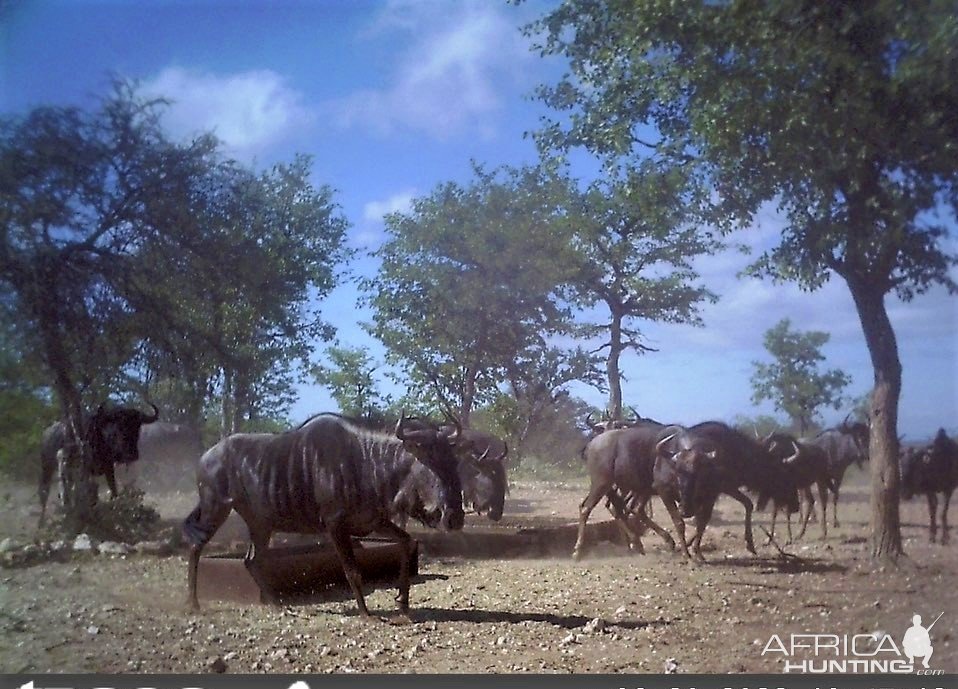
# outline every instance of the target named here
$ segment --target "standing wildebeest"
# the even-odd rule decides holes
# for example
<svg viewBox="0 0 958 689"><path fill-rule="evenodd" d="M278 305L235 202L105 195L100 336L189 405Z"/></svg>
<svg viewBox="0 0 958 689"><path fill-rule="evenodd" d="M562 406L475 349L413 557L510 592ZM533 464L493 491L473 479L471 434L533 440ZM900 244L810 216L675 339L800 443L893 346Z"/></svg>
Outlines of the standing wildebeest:
<svg viewBox="0 0 958 689"><path fill-rule="evenodd" d="M928 501L930 542L935 542L937 527L936 523L937 493L943 493L942 526L942 544L947 543L949 539L949 529L947 519L948 509L952 493L958 485L958 443L948 437L943 428L939 430L932 443L925 448L908 450L902 459L901 467L902 485L902 497L907 500L919 493L924 493Z"/></svg>
<svg viewBox="0 0 958 689"><path fill-rule="evenodd" d="M764 439L765 448L772 460L779 462L787 483L803 497L804 514L800 506L801 529L797 538L802 539L814 508L815 501L812 492L811 486L816 484L821 504L822 518L822 539L827 538L827 523L826 519L828 495L829 491L834 491L827 456L823 449L810 443L798 440L786 433L778 432L771 434ZM772 519L768 542L774 538L776 517L779 510L786 506L780 505L766 489L759 492L757 508L763 510L767 502L772 499ZM792 542L791 512L786 507L788 542Z"/></svg>
<svg viewBox="0 0 958 689"><path fill-rule="evenodd" d="M639 552L643 551L638 535L634 533L626 518L631 508L639 523L657 532L673 550L676 546L671 536L645 513L645 505L656 491L653 487L653 470L657 453L679 429L650 421L640 421L628 428L608 430L597 435L588 442L581 453L590 477L590 491L580 505L579 526L573 557L579 559L582 554L586 524L591 512L601 499L606 498L614 505L613 514L620 526L627 534L630 542ZM659 495L672 519L686 557L690 557L684 535L684 523L680 517L675 502L665 495ZM622 493L630 496L633 504L626 508Z"/></svg>
<svg viewBox="0 0 958 689"><path fill-rule="evenodd" d="M393 503L418 461L430 468L439 479L443 509L441 524L448 529L460 529L464 520L461 489L453 448L458 438L447 436L420 420L401 417L392 436L360 428L337 414L320 414L296 429L280 434L235 434L221 441L202 456L197 474L199 503L183 523L183 534L191 545L188 575L190 605L197 610L196 574L201 551L234 509L247 523L252 542L245 561L256 582L263 582L261 569L273 531L313 534L327 533L334 546L362 616L370 616L363 597L361 573L353 552L352 537L378 532L391 536L401 545L399 592L397 598L402 614L408 613L412 540L408 534L390 520Z"/></svg>
<svg viewBox="0 0 958 689"><path fill-rule="evenodd" d="M106 409L101 404L94 413L83 418L79 431L88 445L92 457L91 471L94 476L105 475L112 499L117 496L117 488L115 474L115 465L135 462L139 458L138 441L142 425L155 423L159 416L157 407L151 404L154 413L150 416L132 408L120 407ZM68 450L74 446L67 423L60 421L48 427L43 433L40 453L41 467L38 493L41 507L40 526L45 522L46 505L53 476L57 468L59 450Z"/></svg>
<svg viewBox="0 0 958 689"><path fill-rule="evenodd" d="M673 485L680 504L683 517L695 517L696 531L689 544L693 546L696 559L704 561L701 551L702 535L709 522L718 496L723 493L740 502L745 509L745 528L746 546L751 553L755 553L751 522L753 503L740 489L741 485L754 492L766 491L780 503L795 511L799 510L794 490L790 490L780 467L770 459L766 450L758 441L721 422L704 422L683 430L658 454L655 473L657 489L661 493Z"/></svg>
<svg viewBox="0 0 958 689"><path fill-rule="evenodd" d="M833 512L833 527L838 528L837 506L841 484L846 471L853 462L861 469L868 458L869 431L867 426L862 422L849 423L847 419L836 428L825 430L805 443L821 448L827 455L832 494Z"/></svg>

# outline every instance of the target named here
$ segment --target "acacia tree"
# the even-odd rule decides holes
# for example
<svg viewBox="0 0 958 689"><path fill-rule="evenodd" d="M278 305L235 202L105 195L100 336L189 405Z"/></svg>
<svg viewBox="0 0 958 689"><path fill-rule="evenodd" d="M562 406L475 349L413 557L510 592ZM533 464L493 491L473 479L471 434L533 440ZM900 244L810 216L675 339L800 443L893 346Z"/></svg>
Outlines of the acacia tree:
<svg viewBox="0 0 958 689"><path fill-rule="evenodd" d="M541 88L540 97L567 116L538 133L541 145L563 149L581 144L602 155L640 157L653 150L696 166L700 183L712 189L716 222L725 228L747 225L762 203L776 201L785 220L780 243L756 261L754 273L816 289L835 274L847 284L857 309L874 370L871 423L873 557L894 561L901 552L897 422L902 370L895 336L884 302L890 293L906 301L937 283L956 290L948 271L957 261L941 244L947 230L936 210L958 206L958 91L953 86L958 70L958 17L951 2L812 3L796 0L768 3L647 3L568 0L528 29L542 35L541 53L568 57L571 73L554 86Z"/></svg>
<svg viewBox="0 0 958 689"><path fill-rule="evenodd" d="M717 250L717 243L689 223L693 201L686 196L686 181L679 168L662 169L648 161L621 174L595 183L583 194L574 194L570 202L573 212L573 243L577 269L569 285L573 301L585 308L601 303L608 311L609 321L602 323L580 324L576 333L587 338L608 338L595 352L607 350L606 373L609 393L608 412L612 419L622 419L621 355L629 350L643 353L655 350L644 343L640 330L636 324L638 320L699 324L698 307L702 302L715 300L715 296L702 286L694 284L699 277L691 265L694 258Z"/></svg>
<svg viewBox="0 0 958 689"><path fill-rule="evenodd" d="M820 407L829 405L838 410L843 401L842 392L852 379L839 368L821 372L818 365L826 359L820 349L830 338L828 333L817 331L800 332L791 330L789 319L783 319L764 334L764 346L774 360L772 364L753 362L754 373L751 380L753 389L752 401L755 405L767 400L773 401L776 409L787 414L802 435L807 433Z"/></svg>
<svg viewBox="0 0 958 689"><path fill-rule="evenodd" d="M476 165L473 180L466 185L448 183L438 186L430 195L416 200L411 211L386 216L387 242L374 255L382 261L377 276L363 283L366 302L375 309L370 331L387 346L387 362L400 364L410 383L422 395L431 395L467 427L473 407L492 398L506 368L525 350L542 344L544 334L561 329L565 316L556 299L556 288L563 280L563 259L569 247L562 230L560 208L556 205L567 182L546 169L530 168L487 171Z"/></svg>

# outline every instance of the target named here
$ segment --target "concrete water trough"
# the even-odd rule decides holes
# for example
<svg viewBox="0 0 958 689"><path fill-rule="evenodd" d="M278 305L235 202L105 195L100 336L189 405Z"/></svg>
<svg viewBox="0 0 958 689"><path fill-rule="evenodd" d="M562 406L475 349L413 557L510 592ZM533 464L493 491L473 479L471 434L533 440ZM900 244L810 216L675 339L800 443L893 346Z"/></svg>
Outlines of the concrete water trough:
<svg viewBox="0 0 958 689"><path fill-rule="evenodd" d="M200 600L216 600L246 603L257 603L270 598L282 601L317 595L339 586L346 587L346 582L339 559L331 543L273 547L263 564L263 591L247 569L243 554L228 554L207 556L200 559L197 576L197 592ZM354 539L354 551L365 582L394 581L398 578L400 548L394 541L371 539ZM410 575L418 575L418 544L415 540Z"/></svg>

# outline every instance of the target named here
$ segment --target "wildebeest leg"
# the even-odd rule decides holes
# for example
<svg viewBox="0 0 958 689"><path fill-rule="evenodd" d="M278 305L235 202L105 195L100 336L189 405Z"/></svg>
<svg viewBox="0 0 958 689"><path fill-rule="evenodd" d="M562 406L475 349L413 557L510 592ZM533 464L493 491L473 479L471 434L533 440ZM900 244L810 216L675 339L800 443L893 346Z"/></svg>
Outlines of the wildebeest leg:
<svg viewBox="0 0 958 689"><path fill-rule="evenodd" d="M948 515L948 508L952 494L952 490L945 491L943 496L942 525L942 544L945 544L949 542L949 528L947 519Z"/></svg>
<svg viewBox="0 0 958 689"><path fill-rule="evenodd" d="M752 520L753 504L750 498L737 489L727 493L730 496L742 504L745 510L745 536L747 549L751 553L756 555L756 550L754 544L752 529ZM708 507L709 518L714 507L714 503Z"/></svg>
<svg viewBox="0 0 958 689"><path fill-rule="evenodd" d="M403 529L387 520L379 530L379 532L395 538L400 547L400 569L397 599L401 613L408 618L409 608L409 597L411 581L411 565L413 544L410 535Z"/></svg>
<svg viewBox="0 0 958 689"><path fill-rule="evenodd" d="M572 555L574 559L579 560L582 555L582 551L584 543L585 529L590 513L602 498L606 496L611 486L603 484L594 484L590 486L590 491L580 505L579 516L579 525L577 538Z"/></svg>
<svg viewBox="0 0 958 689"><path fill-rule="evenodd" d="M633 509L637 519L647 528L652 530L662 538L670 550L674 551L676 547L675 541L667 531L656 523L655 523L650 514L646 513L646 505L651 512L651 505L648 498L639 503L637 508Z"/></svg>
<svg viewBox="0 0 958 689"><path fill-rule="evenodd" d="M827 540L827 509L828 489L825 483L821 482L818 482L817 486L821 504L822 516L822 540Z"/></svg>
<svg viewBox="0 0 958 689"><path fill-rule="evenodd" d="M105 477L110 491L111 499L116 499L118 493L115 474L115 466L112 462L108 462L105 471Z"/></svg>
<svg viewBox="0 0 958 689"><path fill-rule="evenodd" d="M246 522L249 530L251 542L244 560L247 569L261 591L261 601L265 603L278 604L278 598L268 582L263 569L263 564L268 553L271 530L251 521Z"/></svg>
<svg viewBox="0 0 958 689"><path fill-rule="evenodd" d="M617 527L626 539L630 551L636 551L640 554L644 554L644 549L639 534L634 532L628 522L630 510L626 501L615 489L607 493L607 505L610 512L613 516ZM642 522L641 517L636 513L637 519Z"/></svg>
<svg viewBox="0 0 958 689"><path fill-rule="evenodd" d="M810 485L801 489L801 494L804 498L805 505L804 508L804 514L800 513L800 517L802 521L801 529L798 536L798 539L802 539L806 531L811 516L814 510L815 502L813 494Z"/></svg>
<svg viewBox="0 0 958 689"><path fill-rule="evenodd" d="M833 528L839 528L839 521L837 515L837 505L839 496L839 492L840 488L836 480L833 484L832 493L833 515Z"/></svg>
<svg viewBox="0 0 958 689"><path fill-rule="evenodd" d="M788 505L786 505L785 508L787 527L787 539L786 544L791 544L793 541L792 518L792 513L789 509ZM799 518L801 519L802 513L802 506L800 502Z"/></svg>
<svg viewBox="0 0 958 689"><path fill-rule="evenodd" d="M934 543L936 539L937 526L936 522L937 502L937 494L933 491L929 491L926 495L928 504L930 524L930 542Z"/></svg>
<svg viewBox="0 0 958 689"><path fill-rule="evenodd" d="M660 498L668 512L671 518L684 554L690 561L692 558L685 536L685 524L679 512L679 510L674 500L661 496Z"/></svg>
<svg viewBox="0 0 958 689"><path fill-rule="evenodd" d="M693 555L698 562L706 562L701 550L701 544L704 533L711 518L714 507L714 500L711 503L704 505L696 512L695 517L696 532L692 538L691 543L693 547Z"/></svg>
<svg viewBox="0 0 958 689"><path fill-rule="evenodd" d="M351 536L342 523L338 520L329 524L329 534L343 568L344 574L352 590L358 606L360 614L364 617L371 617L364 600L362 574L353 549Z"/></svg>
<svg viewBox="0 0 958 689"><path fill-rule="evenodd" d="M190 544L190 551L188 569L188 605L193 610L200 610L197 594L197 573L200 556L204 547L225 521L232 509L229 505L220 505L208 500L204 500L202 494L200 503L191 513L184 522L182 531L185 538Z"/></svg>
<svg viewBox="0 0 958 689"><path fill-rule="evenodd" d="M772 500L772 516L771 520L770 529L766 543L766 545L772 542L774 539L777 515L780 509L778 503L774 500Z"/></svg>

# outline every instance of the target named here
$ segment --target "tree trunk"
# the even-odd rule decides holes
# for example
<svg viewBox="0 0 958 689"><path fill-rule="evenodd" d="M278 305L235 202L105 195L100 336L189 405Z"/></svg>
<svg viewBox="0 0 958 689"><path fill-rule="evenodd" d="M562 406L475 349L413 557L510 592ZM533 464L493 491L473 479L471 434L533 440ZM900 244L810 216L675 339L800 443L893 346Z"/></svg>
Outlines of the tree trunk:
<svg viewBox="0 0 958 689"><path fill-rule="evenodd" d="M48 289L40 291L38 315L43 342L44 358L54 377L53 386L60 404L62 421L66 424L68 437L64 452L58 459L60 491L65 516L64 527L66 534L71 536L81 532L91 520L96 499L96 484L92 474L92 457L84 436L84 412L81 397L72 379L70 362L58 327L59 318L56 312L56 278L57 270L55 266L42 280Z"/></svg>
<svg viewBox="0 0 958 689"><path fill-rule="evenodd" d="M903 553L899 509L899 444L897 430L898 403L900 398L902 369L898 353L896 338L885 307L883 291L865 280L848 277L848 283L859 314L874 370L874 385L871 402L869 453L871 466L871 500L872 558L884 561L895 561Z"/></svg>
<svg viewBox="0 0 958 689"><path fill-rule="evenodd" d="M621 375L619 365L620 356L624 349L621 329L622 317L615 308L611 308L612 316L610 327L609 353L606 364L609 387L609 395L608 412L611 419L622 419L622 402Z"/></svg>
<svg viewBox="0 0 958 689"><path fill-rule="evenodd" d="M234 433L233 422L234 424L233 407L233 375L231 369L223 368L223 385L221 405L221 439L225 438Z"/></svg>

